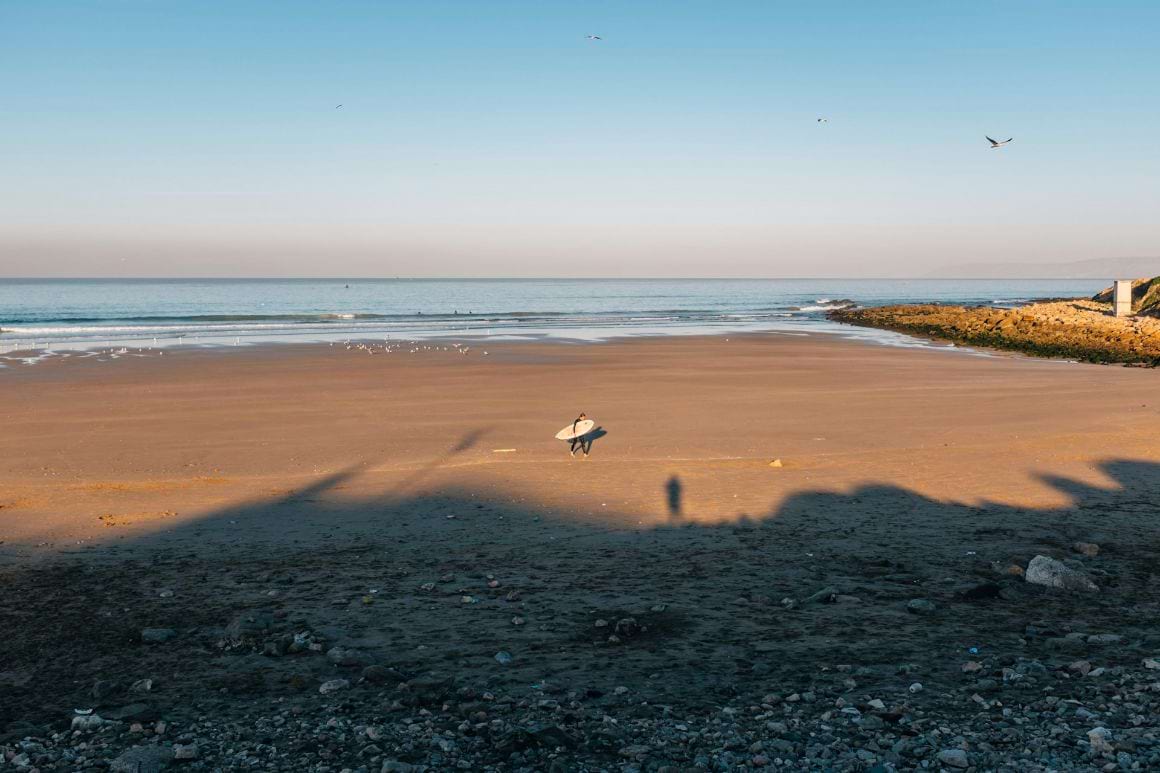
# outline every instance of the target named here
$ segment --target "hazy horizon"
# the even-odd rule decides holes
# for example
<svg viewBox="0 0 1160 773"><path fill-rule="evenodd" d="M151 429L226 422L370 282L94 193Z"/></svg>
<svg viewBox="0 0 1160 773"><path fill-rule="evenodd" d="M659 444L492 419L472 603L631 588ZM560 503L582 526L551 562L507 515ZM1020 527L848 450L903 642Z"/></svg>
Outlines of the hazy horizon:
<svg viewBox="0 0 1160 773"><path fill-rule="evenodd" d="M576 277L929 278L968 265L1051 265L1160 255L1160 155L1155 150L1160 108L1145 99L1160 61L1151 32L1160 27L1160 6L1138 1L1088 7L831 3L822 8L741 2L710 10L700 4L591 3L577 9L522 2L316 5L307 2L178 5L102 0L81 6L0 4L0 87L9 106L0 130L0 277ZM1016 142L990 151L985 135Z"/></svg>

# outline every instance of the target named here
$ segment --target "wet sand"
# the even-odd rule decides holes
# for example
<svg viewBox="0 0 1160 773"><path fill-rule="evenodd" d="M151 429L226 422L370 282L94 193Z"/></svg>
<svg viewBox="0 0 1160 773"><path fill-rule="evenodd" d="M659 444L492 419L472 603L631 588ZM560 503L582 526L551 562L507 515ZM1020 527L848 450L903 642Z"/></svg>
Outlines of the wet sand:
<svg viewBox="0 0 1160 773"><path fill-rule="evenodd" d="M1160 490L1160 400L1152 371L855 344L825 337L747 336L627 341L598 345L488 344L486 350L374 354L334 346L174 352L143 359L57 361L0 371L5 429L0 444L0 558L8 591L0 605L0 623L15 634L0 661L0 730L18 734L65 725L74 704L116 710L134 701L125 685L150 676L149 711L179 726L209 712L241 720L259 697L322 712L334 706L318 685L345 675L352 684L344 700L413 713L418 686L435 677L518 708L549 694L581 717L564 731L586 737L584 714L637 717L642 704L689 715L796 691L927 711L974 721L978 675L959 670L971 658L992 672L1030 656L1061 670L1077 656L1047 643L1073 633L1116 632L1125 643L1097 653L1108 668L1127 668L1159 645L1151 623L1158 608L1156 503ZM1083 560L1101 588L1098 604L1028 584L1012 571L1037 554ZM604 428L588 459L573 458L553 434L581 410ZM319 651L287 653L285 636L305 631ZM175 638L158 646L140 643L144 628L172 628ZM917 614L906 605L917 597L933 601L933 614ZM1096 558L1075 555L1076 541L1100 543ZM390 669L384 684L367 679L366 665ZM337 648L357 653L340 665L321 653ZM388 746L378 756L432 761ZM117 682L117 691L97 698L96 681ZM1094 681L1055 690L1096 690Z"/></svg>

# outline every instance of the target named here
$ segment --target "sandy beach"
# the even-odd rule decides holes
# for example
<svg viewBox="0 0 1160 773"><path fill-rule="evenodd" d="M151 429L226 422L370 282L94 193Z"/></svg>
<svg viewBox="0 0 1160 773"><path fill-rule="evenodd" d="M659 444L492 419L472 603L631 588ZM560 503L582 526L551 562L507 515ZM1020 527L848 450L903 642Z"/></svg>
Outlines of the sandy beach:
<svg viewBox="0 0 1160 773"><path fill-rule="evenodd" d="M272 770L309 758L313 769L378 769L386 762L448 767L579 770L626 764L695 766L700 747L730 749L735 765L845 766L857 749L907 768L964 745L979 759L1054 759L1057 769L1091 763L1082 721L1063 735L1023 736L1020 723L995 731L1004 709L1073 700L1113 722L1140 710L1102 705L1102 683L1068 670L1078 659L1129 682L1160 645L1153 623L1160 599L1154 500L1160 489L1160 400L1152 371L967 353L864 345L826 336L757 335L633 340L598 345L508 344L373 354L337 345L167 352L161 357L57 360L0 370L4 430L0 437L0 624L8 631L0 665L0 738L40 737L67 727L75 707L123 721L75 760L103 761L169 726L201 746L199 765L228 767L238 748ZM1101 591L1079 596L1025 582L1019 574L1039 554L1081 563ZM278 717L334 719L354 741L280 742ZM588 459L572 458L553 434L583 410L604 430ZM759 735L736 748L686 736L720 721L722 708ZM423 743L375 737L423 707ZM841 748L810 740L818 722L865 735ZM1152 731L1150 719L1135 742L1144 761ZM219 730L231 721L246 729L231 741ZM1075 543L1099 544L1097 556L1077 554ZM449 747L430 739L459 727ZM1041 665L1006 679L1030 659ZM546 726L564 738L538 738Z"/></svg>

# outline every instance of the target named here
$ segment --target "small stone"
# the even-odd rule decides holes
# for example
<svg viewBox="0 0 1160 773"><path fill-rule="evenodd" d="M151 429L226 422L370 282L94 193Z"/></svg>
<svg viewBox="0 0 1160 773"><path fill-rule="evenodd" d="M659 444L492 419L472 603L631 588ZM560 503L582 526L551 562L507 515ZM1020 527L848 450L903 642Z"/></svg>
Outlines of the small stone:
<svg viewBox="0 0 1160 773"><path fill-rule="evenodd" d="M380 773L412 773L414 770L414 766L408 763L394 760L388 760L383 763Z"/></svg>
<svg viewBox="0 0 1160 773"><path fill-rule="evenodd" d="M175 744L173 747L174 760L194 760L199 758L199 750L196 744Z"/></svg>
<svg viewBox="0 0 1160 773"><path fill-rule="evenodd" d="M95 730L104 724L104 719L98 715L94 714L73 716L71 723L71 729L83 731Z"/></svg>
<svg viewBox="0 0 1160 773"><path fill-rule="evenodd" d="M319 688L319 692L322 694L327 694L347 689L350 687L350 682L345 679L335 679L324 682Z"/></svg>
<svg viewBox="0 0 1160 773"><path fill-rule="evenodd" d="M1147 658L1143 660L1143 664L1147 669L1154 670L1160 670L1160 659L1154 658Z"/></svg>
<svg viewBox="0 0 1160 773"><path fill-rule="evenodd" d="M975 673L980 671L983 669L983 665L976 661L968 661L961 666L961 671L964 673Z"/></svg>
<svg viewBox="0 0 1160 773"><path fill-rule="evenodd" d="M922 684L918 682L914 682L908 687L908 691L913 694L916 694L920 692L924 689Z"/></svg>
<svg viewBox="0 0 1160 773"><path fill-rule="evenodd" d="M628 688L624 686L617 686L614 690L614 694L619 695L624 695L628 693Z"/></svg>
<svg viewBox="0 0 1160 773"><path fill-rule="evenodd" d="M1094 557L1098 555L1100 551L1100 547L1097 543L1083 542L1074 542L1071 549L1080 554L1089 557Z"/></svg>
<svg viewBox="0 0 1160 773"><path fill-rule="evenodd" d="M327 657L331 662L340 667L348 668L357 667L363 667L369 664L369 657L363 653L353 649L338 647L333 647L327 653Z"/></svg>
<svg viewBox="0 0 1160 773"><path fill-rule="evenodd" d="M928 615L933 613L936 609L936 605L932 602L926 599L913 599L907 603L907 611L913 614L922 615Z"/></svg>
<svg viewBox="0 0 1160 773"><path fill-rule="evenodd" d="M937 757L939 762L950 767L966 769L970 766L968 755L964 750L958 749L948 749L939 752Z"/></svg>
<svg viewBox="0 0 1160 773"><path fill-rule="evenodd" d="M177 636L177 632L173 629L167 628L146 628L141 631L141 642L148 644L164 643Z"/></svg>
<svg viewBox="0 0 1160 773"><path fill-rule="evenodd" d="M138 746L125 751L110 763L109 770L113 773L156 773L166 767L173 758L173 750L167 747L159 746Z"/></svg>
<svg viewBox="0 0 1160 773"><path fill-rule="evenodd" d="M1087 732L1089 743L1093 752L1099 754L1113 752L1114 748L1110 742L1112 738L1112 733L1109 729L1102 727L1097 727Z"/></svg>
<svg viewBox="0 0 1160 773"><path fill-rule="evenodd" d="M376 664L367 666L362 670L362 678L372 684L384 684L393 679L398 682L398 676L393 670L381 665Z"/></svg>
<svg viewBox="0 0 1160 773"><path fill-rule="evenodd" d="M774 468L779 468L783 467L782 459L778 458L773 460L769 463L769 467Z"/></svg>
<svg viewBox="0 0 1160 773"><path fill-rule="evenodd" d="M130 691L136 693L143 693L151 691L153 684L153 680L148 678L135 681L130 687Z"/></svg>
<svg viewBox="0 0 1160 773"><path fill-rule="evenodd" d="M525 624L526 620L522 617L517 615L512 617L511 621L512 625L517 626L521 626Z"/></svg>
<svg viewBox="0 0 1160 773"><path fill-rule="evenodd" d="M874 699L869 701L868 701L866 705L873 709L881 711L886 709L884 702L880 699Z"/></svg>
<svg viewBox="0 0 1160 773"><path fill-rule="evenodd" d="M1086 637L1089 645L1101 646L1122 643L1123 637L1117 634L1097 634Z"/></svg>
<svg viewBox="0 0 1160 773"><path fill-rule="evenodd" d="M419 585L419 590L426 592L430 592L434 591L436 587L436 583L432 582L427 582Z"/></svg>
<svg viewBox="0 0 1160 773"><path fill-rule="evenodd" d="M609 625L608 621L603 619L597 619L594 624L594 627L599 628L603 628Z"/></svg>
<svg viewBox="0 0 1160 773"><path fill-rule="evenodd" d="M505 651L499 651L493 658L501 665L509 665L513 660L513 656L509 653Z"/></svg>

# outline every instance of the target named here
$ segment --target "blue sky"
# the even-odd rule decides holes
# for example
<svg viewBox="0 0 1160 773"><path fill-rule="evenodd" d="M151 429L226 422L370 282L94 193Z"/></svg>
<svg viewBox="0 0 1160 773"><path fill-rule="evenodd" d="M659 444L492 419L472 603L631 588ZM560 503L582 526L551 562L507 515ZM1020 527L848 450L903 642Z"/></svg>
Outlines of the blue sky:
<svg viewBox="0 0 1160 773"><path fill-rule="evenodd" d="M0 272L15 275L357 274L376 275L921 275L943 264L984 261L1047 261L1160 254L1160 47L1160 3L974 2L967 3L589 2L26 2L0 1ZM1011 147L991 152L982 135L1016 137Z"/></svg>

